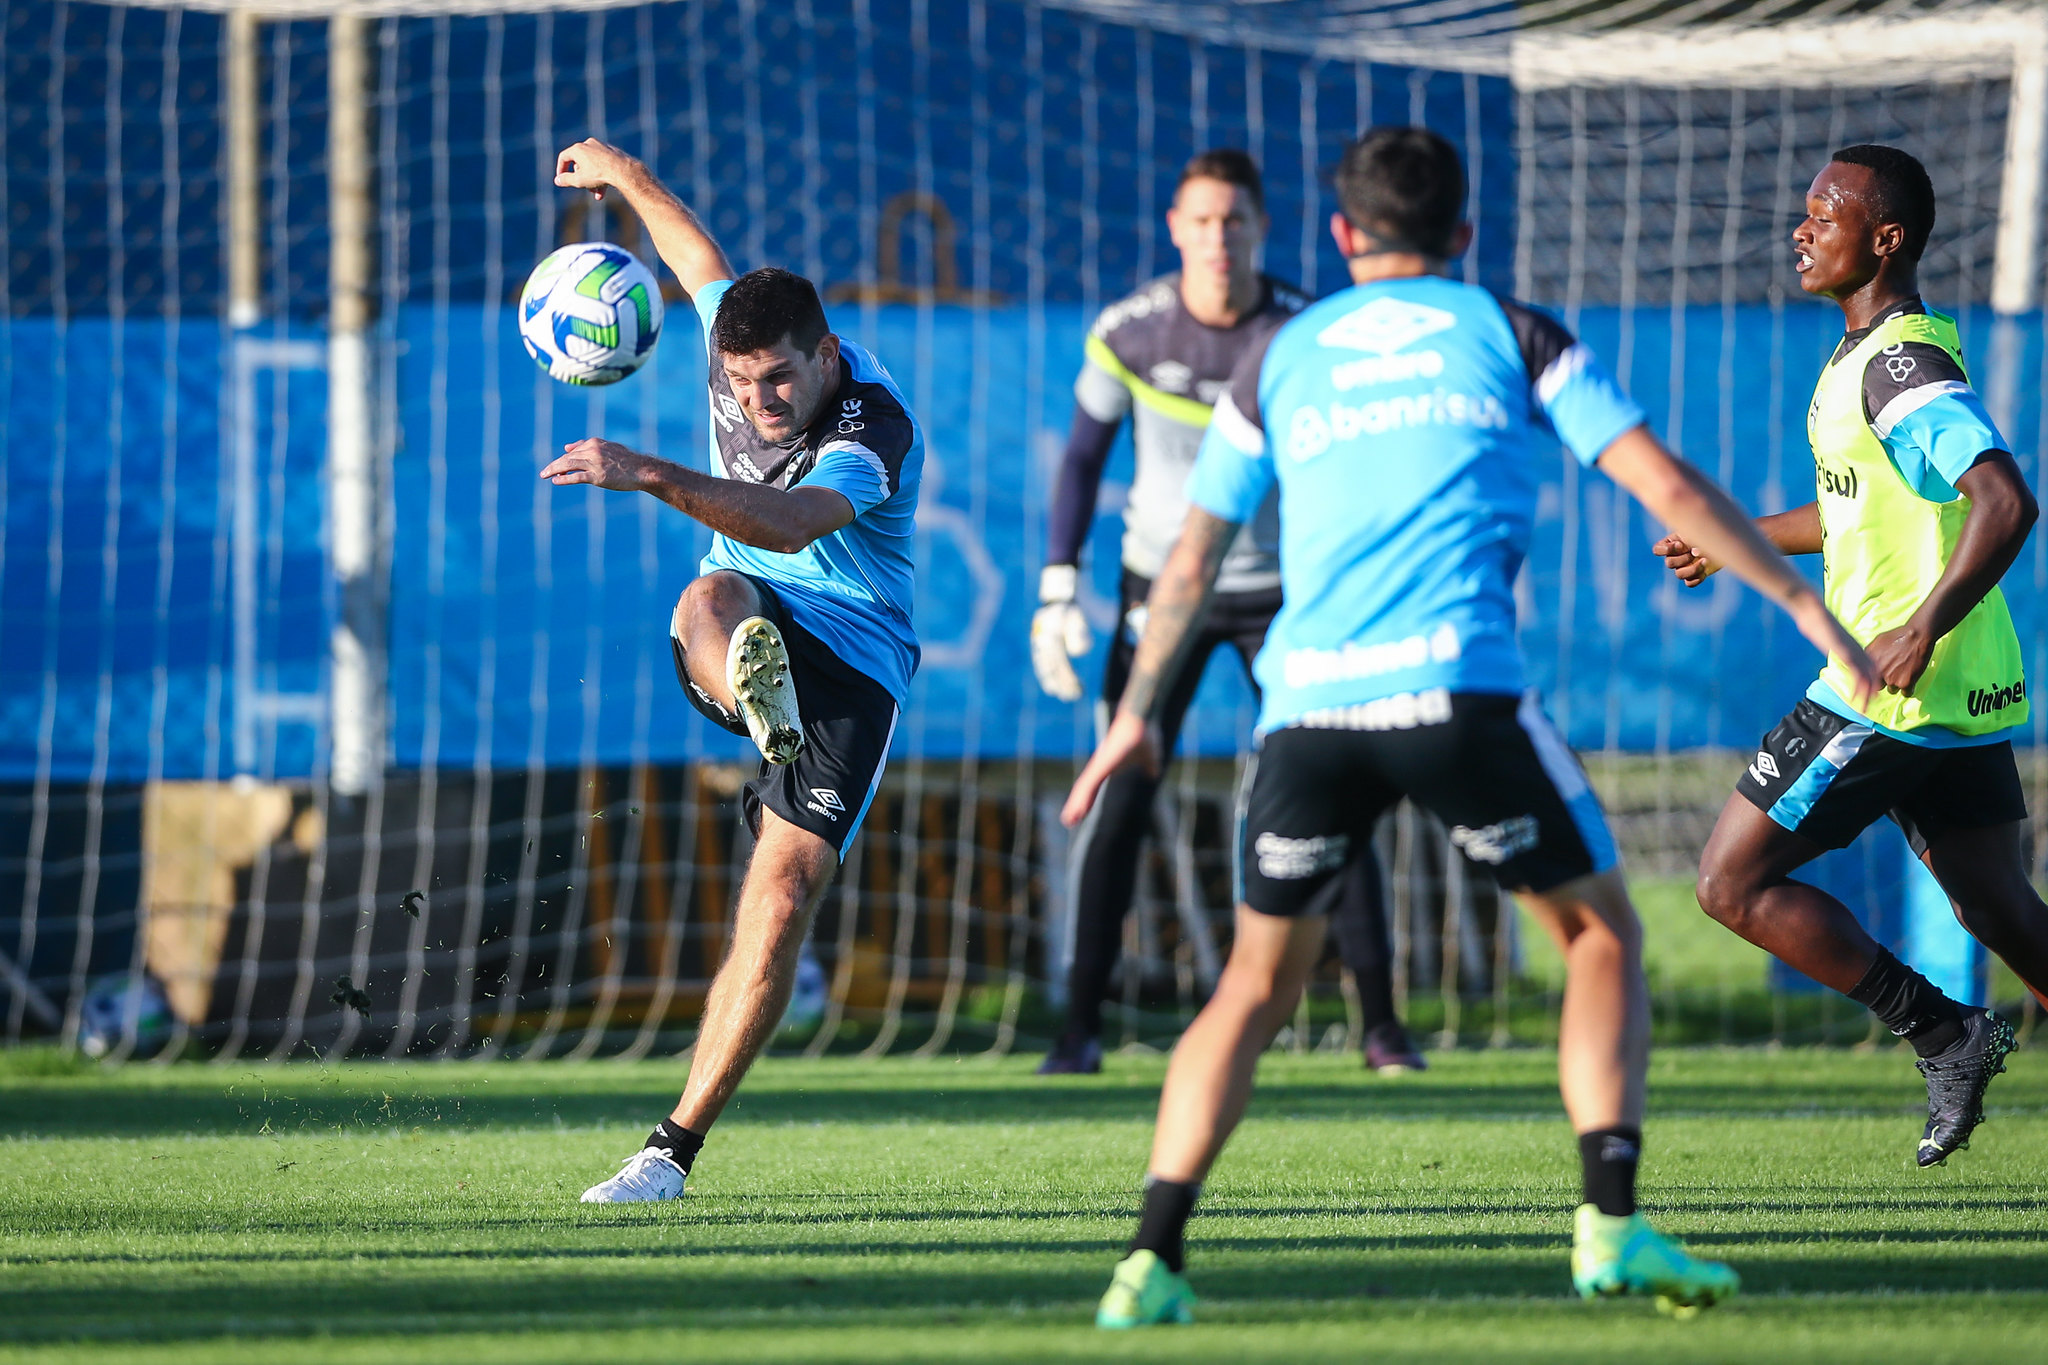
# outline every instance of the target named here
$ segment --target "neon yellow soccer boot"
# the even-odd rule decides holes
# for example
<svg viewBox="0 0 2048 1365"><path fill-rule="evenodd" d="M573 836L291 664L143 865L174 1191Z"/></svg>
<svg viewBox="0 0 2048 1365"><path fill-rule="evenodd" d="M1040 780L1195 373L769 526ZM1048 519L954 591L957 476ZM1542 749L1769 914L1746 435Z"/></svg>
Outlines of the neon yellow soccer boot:
<svg viewBox="0 0 2048 1365"><path fill-rule="evenodd" d="M1740 1276L1728 1265L1696 1257L1652 1228L1639 1212L1625 1217L1604 1215L1590 1202L1577 1208L1572 1262L1573 1284L1582 1297L1654 1294L1659 1310L1681 1319L1696 1316L1699 1311L1734 1296L1740 1289Z"/></svg>
<svg viewBox="0 0 2048 1365"><path fill-rule="evenodd" d="M1138 1250L1118 1263L1110 1286L1100 1302L1095 1322L1099 1328L1122 1329L1144 1326L1192 1323L1193 1292L1182 1275L1171 1271L1154 1251Z"/></svg>

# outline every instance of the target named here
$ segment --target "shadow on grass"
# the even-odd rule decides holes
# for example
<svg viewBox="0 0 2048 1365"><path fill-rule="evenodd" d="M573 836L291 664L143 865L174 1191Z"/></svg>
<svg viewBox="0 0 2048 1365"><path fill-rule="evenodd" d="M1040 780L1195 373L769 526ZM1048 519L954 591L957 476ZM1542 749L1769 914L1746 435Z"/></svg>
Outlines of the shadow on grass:
<svg viewBox="0 0 2048 1365"><path fill-rule="evenodd" d="M579 1257L383 1257L326 1273L280 1272L275 1259L215 1263L204 1277L161 1275L159 1263L143 1258L96 1274L94 1288L54 1291L15 1282L0 1292L0 1340L41 1341L120 1337L175 1341L231 1333L346 1335L395 1330L440 1331L504 1329L543 1322L552 1329L603 1331L630 1325L721 1326L761 1313L845 1313L902 1308L933 1314L1010 1307L1070 1307L1079 1315L1100 1290L1114 1251L1069 1243L995 1241L958 1248L982 1254L1070 1253L1070 1267L1000 1269L935 1260L906 1275L899 1262L849 1270L841 1247L830 1261L790 1248L739 1267L710 1260L717 1254L636 1250ZM1205 1296L1239 1301L1422 1300L1475 1296L1558 1300L1568 1285L1562 1237L1195 1239L1190 1275ZM1867 1254L1848 1254L1736 1257L1752 1293L1988 1291L2037 1290L2048 1278L2048 1249L1947 1259ZM934 1251L881 1244L863 1250L886 1261L897 1250Z"/></svg>
<svg viewBox="0 0 2048 1365"><path fill-rule="evenodd" d="M239 1077L231 1073L175 1072L172 1080L135 1086L114 1080L29 1081L0 1086L0 1136L129 1137L354 1129L522 1130L638 1124L669 1109L676 1089L650 1087L651 1076L607 1071L610 1083L547 1084L549 1076L474 1069L463 1075L424 1075L416 1068L365 1081L357 1070L336 1081L294 1074ZM935 1068L929 1084L897 1079L804 1086L749 1084L728 1112L725 1124L853 1123L1033 1124L1072 1121L1149 1123L1157 1110L1158 1077L1036 1084L1010 1076L1002 1084L960 1083ZM1561 1113L1554 1082L1474 1082L1435 1071L1397 1084L1349 1075L1324 1082L1280 1081L1258 1087L1250 1117L1316 1120L1559 1120ZM1925 1100L1913 1072L1836 1078L1819 1094L1796 1068L1778 1074L1761 1058L1752 1073L1721 1080L1652 1080L1656 1115L1905 1114ZM682 1071L663 1078L680 1087Z"/></svg>
<svg viewBox="0 0 2048 1365"><path fill-rule="evenodd" d="M796 1237L775 1243L582 1246L564 1244L459 1248L365 1247L344 1253L350 1263L434 1264L675 1260L680 1261L915 1256L1030 1256L1083 1254L1115 1245L1097 1237L1027 1238L999 1235L954 1243L941 1238L891 1241L863 1235L856 1243L833 1241L806 1244L800 1229L831 1226L833 1220L802 1219L786 1224ZM1556 1228L1509 1233L1463 1230L1442 1233L1288 1232L1266 1236L1197 1231L1192 1238L1206 1257L1310 1252L1339 1259L1358 1256L1432 1256L1446 1252L1555 1252L1564 1245L1561 1217ZM2048 1229L1961 1230L1940 1225L1909 1229L1749 1230L1723 1235L1697 1234L1689 1240L1724 1254L1782 1246L1916 1245L1974 1243L2011 1247L2041 1244L2048 1267ZM338 1259L334 1250L267 1249L259 1252L176 1251L139 1255L130 1251L0 1257L0 1265L95 1265L160 1266L317 1265ZM1003 1215L984 1212L938 1211L902 1222L1008 1221ZM464 1221L464 1230L490 1231L533 1226L543 1220L481 1219ZM562 1230L568 1235L643 1230L645 1225L590 1223ZM316 1222L266 1222L269 1231L334 1231ZM1276 1217L1330 1216L1331 1209L1270 1210ZM673 1233L732 1220L713 1219L674 1224ZM1432 1210L1386 1210L1387 1216L1427 1213ZM1088 1217L1085 1213L1056 1216L1065 1222Z"/></svg>

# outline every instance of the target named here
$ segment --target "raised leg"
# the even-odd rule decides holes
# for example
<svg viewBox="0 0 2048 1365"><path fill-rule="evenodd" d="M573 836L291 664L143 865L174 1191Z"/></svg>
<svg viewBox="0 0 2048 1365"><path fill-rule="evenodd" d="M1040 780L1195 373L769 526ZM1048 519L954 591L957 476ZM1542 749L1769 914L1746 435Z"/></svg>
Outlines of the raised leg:
<svg viewBox="0 0 2048 1365"><path fill-rule="evenodd" d="M730 715L738 712L726 669L728 647L734 630L743 620L764 614L764 605L754 585L742 574L720 570L695 579L682 593L672 614L671 637L680 644L693 683Z"/></svg>
<svg viewBox="0 0 2048 1365"><path fill-rule="evenodd" d="M1881 948L1842 902L1813 886L1788 879L1791 872L1826 850L1779 825L1738 793L1729 798L1702 853L1696 891L1700 906L1717 922L1815 980L1846 995L1855 989L1878 959Z"/></svg>

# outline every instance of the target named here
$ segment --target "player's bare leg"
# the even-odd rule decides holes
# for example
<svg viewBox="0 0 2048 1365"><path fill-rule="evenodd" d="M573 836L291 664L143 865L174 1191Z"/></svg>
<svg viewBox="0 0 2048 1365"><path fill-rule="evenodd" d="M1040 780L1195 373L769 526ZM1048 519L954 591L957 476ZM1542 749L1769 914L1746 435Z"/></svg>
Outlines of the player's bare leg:
<svg viewBox="0 0 2048 1365"><path fill-rule="evenodd" d="M1665 1310L1687 1316L1736 1292L1740 1280L1728 1267L1694 1257L1656 1232L1633 1208L1633 1181L1643 1109L1650 1019L1639 924L1619 872L1582 877L1550 892L1517 896L1558 941L1568 972L1559 1047L1560 1089L1588 1165L1588 1200L1576 1214L1574 1281L1585 1295L1651 1293ZM1181 1276L1182 1233L1202 1181L1247 1107L1259 1056L1291 1014L1323 950L1323 919L1270 917L1240 906L1231 956L1215 993L1175 1049L1162 1095L1140 1229L1097 1315L1107 1327L1186 1319L1194 1297ZM1605 1212L1607 1186L1625 1194L1625 1212Z"/></svg>
<svg viewBox="0 0 2048 1365"><path fill-rule="evenodd" d="M791 995L798 957L816 907L837 870L837 856L825 840L763 809L760 834L742 886L730 947L708 994L686 1084L676 1107L619 1174L584 1193L583 1202L640 1202L678 1197L697 1151L779 1023Z"/></svg>
<svg viewBox="0 0 2048 1365"><path fill-rule="evenodd" d="M734 630L744 621L764 614L764 605L754 584L743 574L721 570L706 574L690 583L679 598L672 617L671 635L682 647L692 681L728 713L737 713L732 688L724 666Z"/></svg>
<svg viewBox="0 0 2048 1365"><path fill-rule="evenodd" d="M1328 923L1322 915L1288 918L1261 914L1241 904L1236 911L1234 941L1214 993L1175 1046L1162 1093L1149 1171L1153 1179L1188 1184L1200 1183L1246 1110L1259 1056L1293 1015L1301 994L1322 953Z"/></svg>
<svg viewBox="0 0 2048 1365"><path fill-rule="evenodd" d="M1567 978L1560 1023L1559 1074L1561 1097L1579 1140L1585 1200L1576 1211L1571 1267L1575 1287L1583 1297L1641 1294L1654 1296L1661 1310L1686 1318L1738 1292L1740 1277L1726 1265L1696 1257L1656 1231L1636 1209L1634 1185L1640 1149L1651 1022L1640 925L1620 872L1612 870L1581 877L1544 893L1517 892L1517 900L1546 928L1566 960Z"/></svg>
<svg viewBox="0 0 2048 1365"><path fill-rule="evenodd" d="M1214 993L1175 1047L1162 1093L1139 1230L1097 1311L1097 1326L1119 1328L1191 1321L1194 1296L1182 1275L1184 1229L1204 1177L1246 1109L1259 1056L1291 1014L1322 952L1327 926L1324 916L1289 918L1263 915L1242 904L1236 910L1234 942Z"/></svg>
<svg viewBox="0 0 2048 1365"><path fill-rule="evenodd" d="M1817 844L1781 827L1740 794L1731 796L1702 855L1697 891L1700 905L1717 921L1810 977L1864 1005L1914 1049L1928 1085L1928 1116L1915 1156L1921 1166L1939 1164L1966 1143L1982 1117L1982 1096L2014 1044L2011 1024L1987 1010L1961 1006L1876 942L1839 900L1788 875L1822 851ZM2048 969L2048 914L2026 880L2017 824L1985 830L1947 832L1930 845L1928 865L1949 895L1964 926L2008 960L2037 995Z"/></svg>
<svg viewBox="0 0 2048 1365"><path fill-rule="evenodd" d="M1240 905L1231 955L1213 996L1175 1047L1162 1095L1149 1172L1152 1179L1193 1185L1203 1179L1248 1105L1258 1057L1290 1017L1321 954L1326 926L1323 917L1286 918L1264 915ZM1524 893L1518 897L1556 938L1568 968L1559 1044L1560 1090L1576 1132L1641 1127L1650 1020L1648 994L1642 966L1640 927L1618 872L1584 877L1543 895Z"/></svg>
<svg viewBox="0 0 2048 1365"><path fill-rule="evenodd" d="M705 1005L687 1083L670 1119L680 1126L702 1135L715 1122L777 1026L789 1002L799 952L817 905L837 870L837 857L826 840L763 809L760 835L741 890L731 946L713 981Z"/></svg>
<svg viewBox="0 0 2048 1365"><path fill-rule="evenodd" d="M1826 851L1819 845L1783 827L1739 793L1730 796L1701 855L1697 894L1700 905L1715 921L1813 979L1844 994L1852 993L1883 951L1844 904L1816 887L1788 879L1793 871Z"/></svg>
<svg viewBox="0 0 2048 1365"><path fill-rule="evenodd" d="M1559 1052L1560 1093L1574 1130L1582 1134L1617 1128L1640 1130L1644 1111L1644 1084L1649 1046L1650 1007L1643 967L1641 928L1620 873L1609 871L1580 878L1545 893L1519 892L1516 898L1552 936L1565 960L1567 975L1560 1023Z"/></svg>
<svg viewBox="0 0 2048 1365"><path fill-rule="evenodd" d="M777 627L768 618L761 592L744 574L716 570L693 581L679 599L671 620L671 636L692 686L728 715L742 719L766 761L781 765L794 760L804 742L796 692L791 678L786 646Z"/></svg>
<svg viewBox="0 0 2048 1365"><path fill-rule="evenodd" d="M1985 828L1944 831L1930 839L1923 861L1947 894L1962 926L1990 951L1999 957L2044 1006L2048 1006L2048 909L2028 879L2019 822Z"/></svg>

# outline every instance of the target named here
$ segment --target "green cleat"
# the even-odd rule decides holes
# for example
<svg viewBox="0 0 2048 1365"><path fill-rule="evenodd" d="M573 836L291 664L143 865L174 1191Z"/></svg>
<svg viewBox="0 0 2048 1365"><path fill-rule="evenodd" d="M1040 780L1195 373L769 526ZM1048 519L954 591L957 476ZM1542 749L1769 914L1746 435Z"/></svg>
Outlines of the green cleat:
<svg viewBox="0 0 2048 1365"><path fill-rule="evenodd" d="M1192 1323L1195 1297L1183 1276L1168 1269L1155 1251L1138 1250L1118 1263L1111 1282L1098 1307L1095 1324L1100 1328L1121 1329L1152 1325Z"/></svg>
<svg viewBox="0 0 2048 1365"><path fill-rule="evenodd" d="M1573 1284L1582 1297L1654 1294L1659 1310L1682 1320L1696 1316L1701 1310L1734 1296L1740 1289L1740 1276L1726 1264L1698 1258L1653 1229L1639 1213L1624 1217L1603 1215L1590 1203L1578 1207L1572 1260Z"/></svg>

